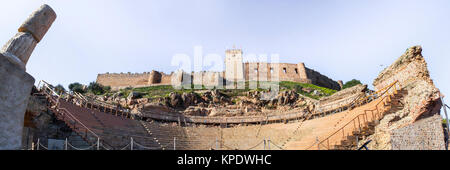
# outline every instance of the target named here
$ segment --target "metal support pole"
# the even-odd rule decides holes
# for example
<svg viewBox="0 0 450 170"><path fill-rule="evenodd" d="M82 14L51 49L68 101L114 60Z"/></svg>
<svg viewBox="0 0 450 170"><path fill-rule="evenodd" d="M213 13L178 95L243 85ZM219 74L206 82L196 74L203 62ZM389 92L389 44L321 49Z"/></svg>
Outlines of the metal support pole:
<svg viewBox="0 0 450 170"><path fill-rule="evenodd" d="M66 137L65 142L65 150L68 150L68 141Z"/></svg>
<svg viewBox="0 0 450 170"><path fill-rule="evenodd" d="M319 140L317 136L316 138L316 141L318 150L320 150Z"/></svg>
<svg viewBox="0 0 450 170"><path fill-rule="evenodd" d="M37 144L37 148L36 146L37 149L35 150L39 150L40 144L40 139L38 137Z"/></svg>
<svg viewBox="0 0 450 170"><path fill-rule="evenodd" d="M130 149L133 150L133 138L131 136Z"/></svg>
<svg viewBox="0 0 450 170"><path fill-rule="evenodd" d="M100 141L98 137L97 139L97 150L101 149L100 148Z"/></svg>
<svg viewBox="0 0 450 170"><path fill-rule="evenodd" d="M176 150L176 137L174 137L174 145L173 149Z"/></svg>
<svg viewBox="0 0 450 170"><path fill-rule="evenodd" d="M266 142L265 137L263 140L264 144L264 148L262 149L266 150Z"/></svg>
<svg viewBox="0 0 450 170"><path fill-rule="evenodd" d="M218 141L217 136L215 140L216 150L218 150Z"/></svg>
<svg viewBox="0 0 450 170"><path fill-rule="evenodd" d="M446 105L444 101L442 96L439 98L441 98L442 106L443 107L447 122L447 135L450 135L449 131L450 132L449 126L450 128L450 124L448 116L446 109ZM447 148L446 148L448 151L448 140L447 143Z"/></svg>

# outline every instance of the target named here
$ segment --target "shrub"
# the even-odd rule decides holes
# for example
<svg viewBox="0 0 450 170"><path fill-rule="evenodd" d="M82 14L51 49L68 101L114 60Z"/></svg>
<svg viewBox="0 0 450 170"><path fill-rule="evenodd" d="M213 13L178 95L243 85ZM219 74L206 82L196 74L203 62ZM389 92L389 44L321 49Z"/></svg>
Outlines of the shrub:
<svg viewBox="0 0 450 170"><path fill-rule="evenodd" d="M111 87L107 86L106 87L102 85L95 82L91 82L88 87L88 91L96 95L101 95L110 90L110 88Z"/></svg>
<svg viewBox="0 0 450 170"><path fill-rule="evenodd" d="M59 84L55 87L55 91L60 94L67 91L65 89L61 84Z"/></svg>
<svg viewBox="0 0 450 170"><path fill-rule="evenodd" d="M82 84L81 84L77 82L69 84L69 90L73 92L83 93L87 92L86 91Z"/></svg>
<svg viewBox="0 0 450 170"><path fill-rule="evenodd" d="M343 85L343 89L349 88L355 86L359 84L363 84L359 81L361 80L351 79L353 80L348 81Z"/></svg>

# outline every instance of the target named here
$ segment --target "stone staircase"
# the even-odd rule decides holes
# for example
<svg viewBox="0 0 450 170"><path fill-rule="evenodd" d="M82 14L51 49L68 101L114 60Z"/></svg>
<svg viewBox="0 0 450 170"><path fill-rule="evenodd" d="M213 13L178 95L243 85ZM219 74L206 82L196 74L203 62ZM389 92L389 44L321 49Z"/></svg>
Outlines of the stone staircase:
<svg viewBox="0 0 450 170"><path fill-rule="evenodd" d="M341 141L339 145L335 145L330 149L337 150L353 150L358 148L358 141L364 140L369 136L374 134L375 132L375 127L379 124L379 120L375 120L367 123L367 125L362 127L360 130L355 130L343 140ZM385 116L384 115L394 113L398 111L403 109L404 106L402 102L404 96L406 96L407 92L406 90L399 90L397 94L394 95L391 99L391 101L383 105L387 108L387 109L383 115L380 119L380 120Z"/></svg>
<svg viewBox="0 0 450 170"><path fill-rule="evenodd" d="M71 142L69 143L75 147L80 148L87 148L91 146L93 146L88 143L80 136L76 133L75 132L71 132L73 133L66 139Z"/></svg>

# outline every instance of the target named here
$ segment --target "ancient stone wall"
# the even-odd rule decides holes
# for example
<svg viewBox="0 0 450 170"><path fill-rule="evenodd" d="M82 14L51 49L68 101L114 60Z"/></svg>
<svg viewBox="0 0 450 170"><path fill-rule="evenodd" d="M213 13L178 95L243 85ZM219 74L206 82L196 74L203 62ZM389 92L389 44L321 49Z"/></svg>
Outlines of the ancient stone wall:
<svg viewBox="0 0 450 170"><path fill-rule="evenodd" d="M150 76L150 73L146 72L144 73L114 73L98 74L96 82L105 86L111 86L112 88L117 87L121 87L121 86L125 87L129 86L133 87L137 86L148 85L149 80Z"/></svg>
<svg viewBox="0 0 450 170"><path fill-rule="evenodd" d="M420 79L429 83L429 84L434 86L429 74L426 63L421 53L423 49L419 46L413 46L415 47L408 48L405 53L398 58L394 63L380 73L378 77L374 80L373 84L376 90L378 90L388 85L397 80L398 80L402 87L406 86L416 80Z"/></svg>
<svg viewBox="0 0 450 170"><path fill-rule="evenodd" d="M397 129L393 130L391 136L392 149L395 150L445 150L444 135L444 130L442 124L442 117L438 114L433 116L420 120L410 125Z"/></svg>
<svg viewBox="0 0 450 170"><path fill-rule="evenodd" d="M324 97L319 100L319 104L316 108L316 112L320 112L334 110L347 105L353 102L358 98L365 95L367 89L367 85L363 85L359 84L359 85L354 86L337 92L330 96Z"/></svg>
<svg viewBox="0 0 450 170"><path fill-rule="evenodd" d="M219 72L200 72L202 80L201 81L202 83L206 88L219 87L222 85L223 85L223 77L220 75L223 73Z"/></svg>
<svg viewBox="0 0 450 170"><path fill-rule="evenodd" d="M148 84L156 84L161 83L162 75L161 73L154 70L150 73L150 75L149 79Z"/></svg>
<svg viewBox="0 0 450 170"><path fill-rule="evenodd" d="M427 67L427 65L421 53L423 49L419 46L415 46L410 48L391 65L380 73L378 77L374 81L373 85L377 90L398 80L403 96L402 102L396 105L402 109L386 115L375 128L375 134L368 137L374 141L369 144L369 148L376 149L394 149L394 144L391 139L398 129L413 124L418 121L429 117L439 113L441 105L439 89L435 87L430 77ZM430 128L432 129L422 129L434 133L442 133L442 129ZM396 149L405 148L395 144ZM421 136L419 139L427 136ZM410 128L411 130L416 128ZM444 140L441 141L443 144Z"/></svg>
<svg viewBox="0 0 450 170"><path fill-rule="evenodd" d="M311 82L313 84L331 89L338 90L340 90L340 85L335 81L331 79L324 75L323 75L316 71L308 68L306 68L306 71L307 77Z"/></svg>
<svg viewBox="0 0 450 170"><path fill-rule="evenodd" d="M172 75L173 77L174 73L169 74L161 73L161 80L160 84L166 85L170 85L172 80Z"/></svg>
<svg viewBox="0 0 450 170"><path fill-rule="evenodd" d="M341 86L335 81L323 75L318 72L311 69L305 67L304 63L295 64L285 63L244 63L244 71L245 79L251 81L288 81L306 83L314 84L320 86L336 90L340 90Z"/></svg>
<svg viewBox="0 0 450 170"><path fill-rule="evenodd" d="M311 69L305 67L304 63L293 64L287 63L261 63L242 63L242 50L235 49L233 50L227 50L225 60L225 72L219 72L219 76L215 73L204 73L206 72L191 73L191 77L190 81L194 83L201 82L208 86L221 86L224 79L229 83L233 82L252 81L289 81L314 84L320 86L337 90L340 90L341 86L335 81ZM152 73L132 74L130 73L126 74L122 73L118 74L113 73L99 74L97 77L97 82L105 86L111 86L112 90L128 87L140 87L148 85L168 85L172 84L176 86L182 81L186 85L188 80L180 78L182 74L172 73L170 75L155 71L150 72ZM182 73L186 75L190 73ZM207 78L200 78L207 76ZM171 81L174 80L175 84Z"/></svg>

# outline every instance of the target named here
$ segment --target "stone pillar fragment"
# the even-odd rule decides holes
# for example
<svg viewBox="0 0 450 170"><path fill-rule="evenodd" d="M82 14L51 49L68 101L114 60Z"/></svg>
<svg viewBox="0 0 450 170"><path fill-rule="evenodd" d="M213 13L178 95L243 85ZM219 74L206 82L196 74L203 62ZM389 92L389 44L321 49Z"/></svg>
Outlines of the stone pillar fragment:
<svg viewBox="0 0 450 170"><path fill-rule="evenodd" d="M21 68L25 70L25 66L35 47L40 41L48 30L56 18L56 14L50 6L43 4L39 9L32 13L24 23L18 29L19 33L18 33L4 45L0 53L10 61L17 65Z"/></svg>
<svg viewBox="0 0 450 170"><path fill-rule="evenodd" d="M19 32L3 46L2 51L7 55L13 55L22 61L24 65L26 65L28 60L37 44L37 42L30 33L25 32Z"/></svg>
<svg viewBox="0 0 450 170"><path fill-rule="evenodd" d="M0 150L4 150L21 149L22 143L24 120L24 116L30 95L35 79L29 74L25 72L25 66L36 45L43 37L57 16L52 9L47 5L42 5L38 10L34 12L20 28L18 33L4 45L0 53L0 138Z"/></svg>
<svg viewBox="0 0 450 170"><path fill-rule="evenodd" d="M30 75L20 68L14 63L10 61L4 56L0 54L0 83L1 81L0 90L0 150L20 149L22 140L22 134L24 123L24 117L33 84L34 84L35 79Z"/></svg>
<svg viewBox="0 0 450 170"><path fill-rule="evenodd" d="M39 42L40 42L56 18L56 14L53 9L49 6L45 4L39 8L39 9L32 13L24 23L19 27L18 31L21 32L27 32L31 33L38 43Z"/></svg>

